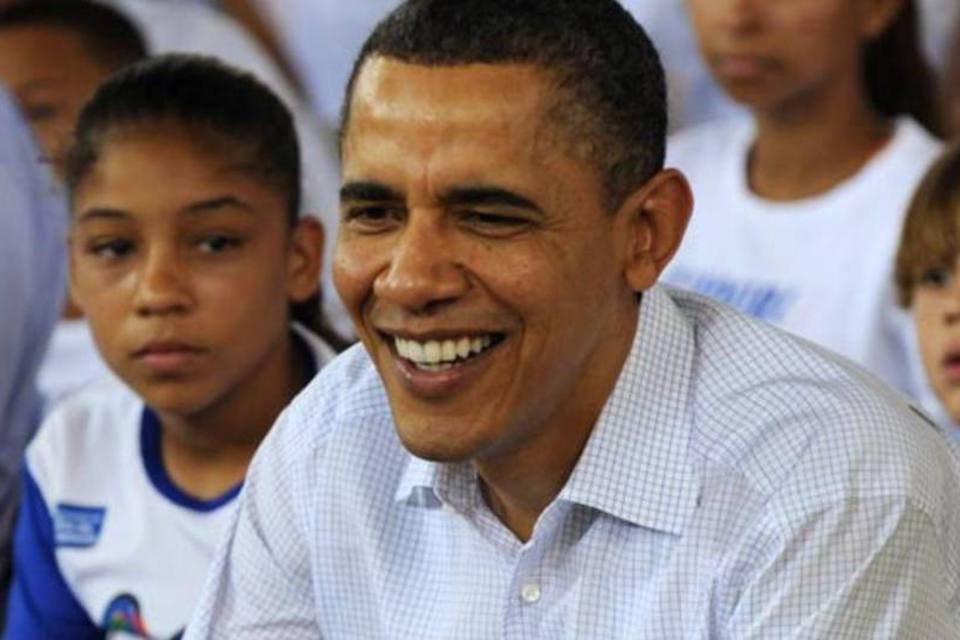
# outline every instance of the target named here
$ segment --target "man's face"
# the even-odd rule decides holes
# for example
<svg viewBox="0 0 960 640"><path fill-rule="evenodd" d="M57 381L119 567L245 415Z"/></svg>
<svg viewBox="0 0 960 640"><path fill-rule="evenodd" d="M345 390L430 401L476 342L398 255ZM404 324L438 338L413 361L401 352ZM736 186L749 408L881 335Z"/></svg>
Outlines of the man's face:
<svg viewBox="0 0 960 640"><path fill-rule="evenodd" d="M54 161L54 168L60 173L60 160L66 151L75 122L82 107L110 72L93 57L81 38L67 28L52 26L19 26L0 30L0 81L10 89L31 125L46 156Z"/></svg>
<svg viewBox="0 0 960 640"><path fill-rule="evenodd" d="M545 71L526 65L421 66L375 57L366 62L356 82L343 149L342 219L335 261L336 285L384 382L401 440L416 456L447 461L491 459L540 442L547 444L569 436L571 425L593 420L610 389L603 385L619 371L633 338L638 312L636 299L623 274L628 234L625 216L606 212L601 176L595 168L567 152L568 140L544 117L553 93Z"/></svg>

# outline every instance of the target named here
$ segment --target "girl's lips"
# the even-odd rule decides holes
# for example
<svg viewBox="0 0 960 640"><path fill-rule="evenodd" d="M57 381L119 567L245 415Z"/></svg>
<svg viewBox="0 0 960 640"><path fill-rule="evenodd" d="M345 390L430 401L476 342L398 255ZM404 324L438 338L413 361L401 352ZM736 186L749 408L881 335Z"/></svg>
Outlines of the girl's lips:
<svg viewBox="0 0 960 640"><path fill-rule="evenodd" d="M170 374L181 373L185 370L191 368L206 353L203 349L184 343L169 341L159 341L146 344L134 352L134 358L144 364L155 373L162 374Z"/></svg>

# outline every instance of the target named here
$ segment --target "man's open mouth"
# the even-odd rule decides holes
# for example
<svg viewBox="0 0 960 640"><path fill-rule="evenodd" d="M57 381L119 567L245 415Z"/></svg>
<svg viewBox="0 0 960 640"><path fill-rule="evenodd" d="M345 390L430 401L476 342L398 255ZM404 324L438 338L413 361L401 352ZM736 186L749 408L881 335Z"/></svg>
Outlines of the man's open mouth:
<svg viewBox="0 0 960 640"><path fill-rule="evenodd" d="M421 341L393 336L394 344L397 354L414 365L418 369L431 372L442 371L467 362L479 356L498 344L504 339L503 334L490 334Z"/></svg>

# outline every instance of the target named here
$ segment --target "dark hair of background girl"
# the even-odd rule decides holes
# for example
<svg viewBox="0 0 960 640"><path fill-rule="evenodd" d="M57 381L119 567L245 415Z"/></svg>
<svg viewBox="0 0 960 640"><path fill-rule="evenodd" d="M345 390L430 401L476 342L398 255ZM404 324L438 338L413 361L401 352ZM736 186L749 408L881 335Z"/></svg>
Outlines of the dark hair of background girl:
<svg viewBox="0 0 960 640"><path fill-rule="evenodd" d="M942 136L943 132L935 75L925 57L920 42L919 11L915 0L904 0L901 10L885 33L866 45L864 70L868 94L874 107L883 115L889 118L907 114L935 135Z"/></svg>
<svg viewBox="0 0 960 640"><path fill-rule="evenodd" d="M242 155L252 175L284 197L289 225L295 225L300 215L301 195L300 150L291 115L274 93L249 74L229 67L212 58L177 54L152 58L122 70L104 83L79 115L66 165L66 184L72 194L96 163L106 138L115 128L170 122L185 127L193 134L210 140ZM322 312L319 282L316 293L305 302L291 304L291 318L318 334L338 351L345 346L344 340L331 329Z"/></svg>

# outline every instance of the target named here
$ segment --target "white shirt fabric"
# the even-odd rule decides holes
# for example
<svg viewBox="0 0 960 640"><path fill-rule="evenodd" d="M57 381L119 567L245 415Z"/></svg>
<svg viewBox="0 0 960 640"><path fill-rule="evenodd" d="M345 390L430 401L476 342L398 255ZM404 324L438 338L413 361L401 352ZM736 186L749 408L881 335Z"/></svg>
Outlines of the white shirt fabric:
<svg viewBox="0 0 960 640"><path fill-rule="evenodd" d="M236 512L185 638L189 639L478 639L500 638L601 639L954 638L960 625L960 477L956 448L900 396L833 354L695 294L655 287L644 294L636 337L620 377L567 484L539 518L530 541L521 544L487 508L471 464L436 464L412 457L398 441L382 381L365 351L359 345L339 357L288 407L255 456Z"/></svg>
<svg viewBox="0 0 960 640"><path fill-rule="evenodd" d="M61 402L45 421L27 451L24 502L15 540L15 573L6 638L71 638L170 638L182 631L195 605L219 539L231 519L239 486L212 500L200 500L181 491L168 476L162 459L159 421L136 394L114 378L95 382ZM319 338L298 326L297 334L304 342L318 370L334 358L334 351Z"/></svg>
<svg viewBox="0 0 960 640"><path fill-rule="evenodd" d="M759 197L749 190L746 173L747 160L755 129L748 120L710 124L675 135L668 142L668 165L681 169L688 176L695 195L694 215L680 249L663 276L665 282L707 294L853 359L895 387L919 398L931 411L937 406L922 372L911 319L895 305L892 270L903 219L914 189L942 146L911 120L898 120L893 138L858 174L822 195L792 202L774 202Z"/></svg>
<svg viewBox="0 0 960 640"><path fill-rule="evenodd" d="M339 164L322 132L317 127L315 117L264 49L236 22L208 6L189 2L165 2L153 0L104 0L125 12L141 29L152 53L182 52L212 55L231 65L251 72L280 96L293 114L301 147L303 182L303 212L320 218L326 233L322 279L324 310L334 329L344 336L353 336L352 324L335 291L332 278L332 254L339 218ZM322 57L328 56L328 47L321 34L313 34L310 41L312 55Z"/></svg>

